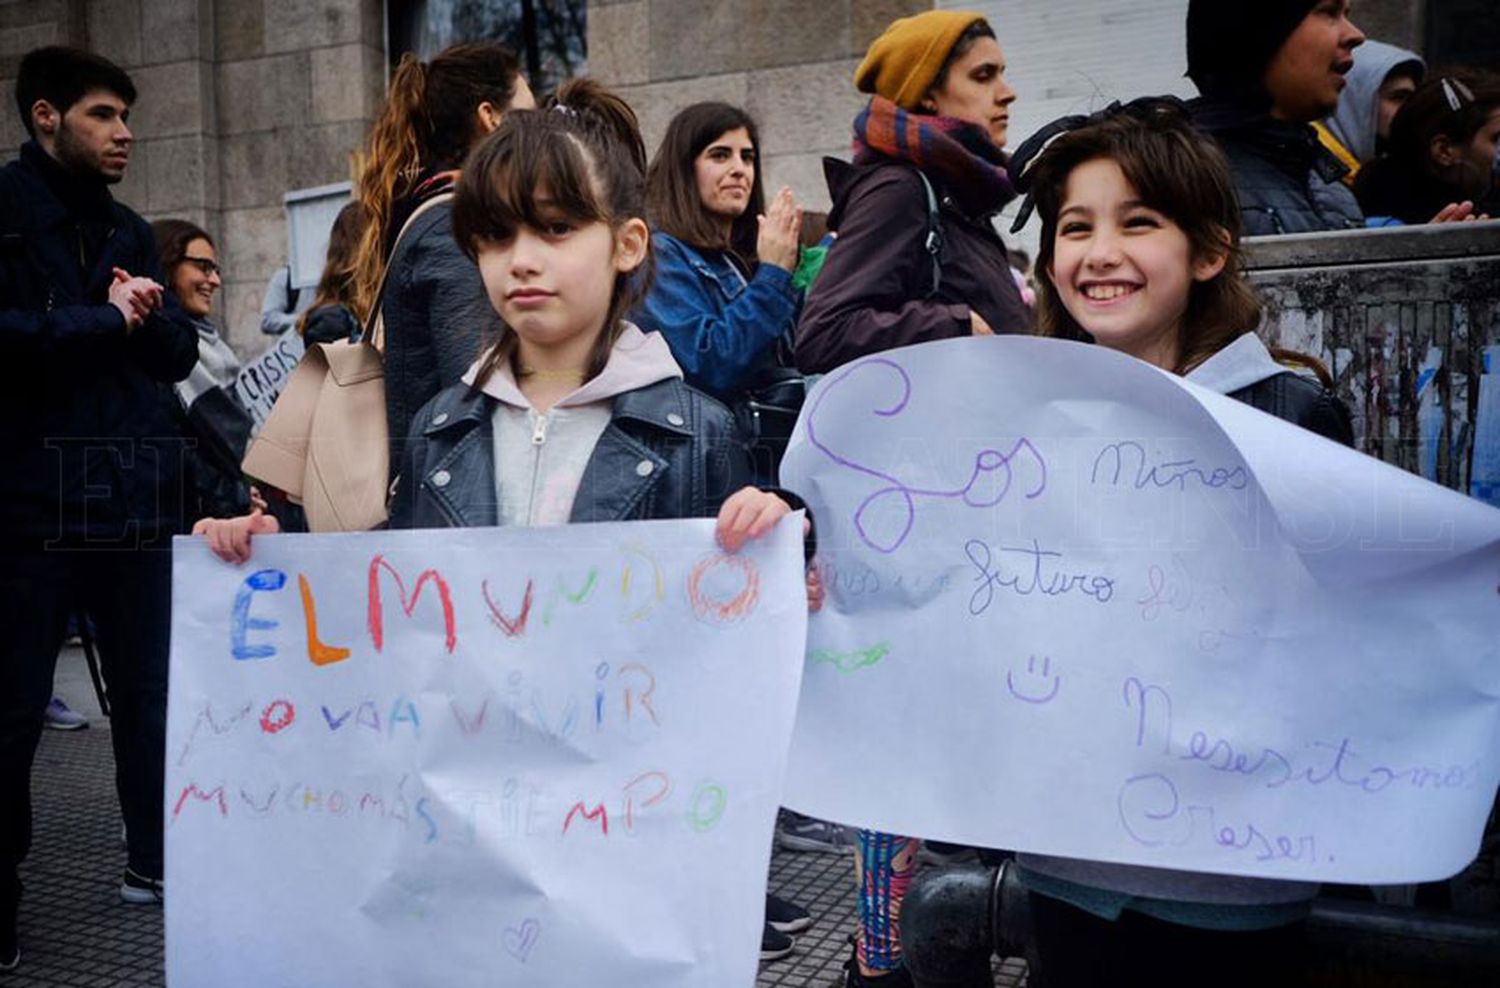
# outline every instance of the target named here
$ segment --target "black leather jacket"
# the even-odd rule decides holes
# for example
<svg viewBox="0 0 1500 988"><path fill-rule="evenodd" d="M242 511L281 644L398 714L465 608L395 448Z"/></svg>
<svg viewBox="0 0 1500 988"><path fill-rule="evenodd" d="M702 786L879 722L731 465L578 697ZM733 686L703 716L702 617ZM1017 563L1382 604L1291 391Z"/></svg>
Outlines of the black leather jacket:
<svg viewBox="0 0 1500 988"><path fill-rule="evenodd" d="M1288 370L1264 379L1227 395L1259 410L1347 446L1354 446L1354 437L1349 411L1341 400L1314 381Z"/></svg>
<svg viewBox="0 0 1500 988"><path fill-rule="evenodd" d="M721 404L674 377L615 397L611 421L597 443L579 485L569 520L576 522L714 517L727 496L752 482L751 461L730 412ZM492 428L496 399L460 384L444 390L416 414L401 464L389 520L392 529L499 525Z"/></svg>
<svg viewBox="0 0 1500 988"><path fill-rule="evenodd" d="M451 202L433 206L410 226L392 253L382 306L385 331L384 364L387 411L393 476L399 465L399 442L407 435L417 410L444 388L457 383L484 346L495 339L505 327L486 294L475 262L465 255L453 237Z"/></svg>

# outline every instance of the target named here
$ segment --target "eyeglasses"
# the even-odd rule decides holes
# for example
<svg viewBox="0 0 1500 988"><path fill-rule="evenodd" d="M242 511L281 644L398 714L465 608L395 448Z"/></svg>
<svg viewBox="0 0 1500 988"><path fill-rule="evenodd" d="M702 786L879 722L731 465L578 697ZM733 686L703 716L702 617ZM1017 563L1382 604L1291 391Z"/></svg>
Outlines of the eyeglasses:
<svg viewBox="0 0 1500 988"><path fill-rule="evenodd" d="M181 262L194 264L204 276L213 276L217 274L221 274L223 269L214 259L202 257L184 256Z"/></svg>

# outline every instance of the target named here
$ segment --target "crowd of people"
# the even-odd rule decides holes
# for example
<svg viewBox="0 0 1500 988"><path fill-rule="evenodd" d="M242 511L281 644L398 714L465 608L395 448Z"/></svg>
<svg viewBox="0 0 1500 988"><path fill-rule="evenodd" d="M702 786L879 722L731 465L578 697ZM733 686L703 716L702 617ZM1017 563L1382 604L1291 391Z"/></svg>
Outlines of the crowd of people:
<svg viewBox="0 0 1500 988"><path fill-rule="evenodd" d="M1256 335L1261 309L1241 270L1241 236L1478 219L1500 204L1500 81L1480 70L1430 70L1416 54L1365 40L1343 0L1286 0L1252 5L1191 0L1187 21L1188 69L1200 98L1145 97L1052 122L1007 153L1012 89L1000 36L981 15L943 9L897 20L871 44L853 79L868 101L853 121L853 160L828 162L829 214L806 214L788 188L765 194L757 124L742 108L712 101L681 109L650 156L630 105L597 83L575 79L539 103L512 52L492 41L455 45L426 62L404 57L364 148L356 199L336 220L324 273L311 298L269 292L263 326L331 349L378 347L384 371L384 463L373 481L393 529L715 517L719 545L733 553L804 503L776 479L809 376L889 348L954 337L1036 333L1113 348L1347 445L1351 422L1316 357L1267 348ZM252 427L229 393L239 362L211 319L221 271L213 236L183 219L148 225L109 193L129 163L134 83L118 66L85 51L45 47L22 59L15 98L30 140L0 174L0 346L17 372L0 400L0 550L4 639L0 675L0 971L19 966L20 866L31 844L30 771L70 615L82 609L92 620L104 669L129 857L119 891L126 903L161 902L163 774L172 535L191 528L227 561L250 559L254 536L310 526L287 490L240 472ZM1294 977L1312 885L1147 869L1022 854L1015 860L1035 916L1034 986L1190 982L1210 959L1221 984L1281 983ZM860 928L845 975L848 986L911 984L902 961L899 914L920 854L962 850L785 814L780 828L787 847L855 852ZM1019 277L995 217L1020 197L1018 227L1035 214L1042 234L1031 282ZM761 956L782 957L812 918L800 906L769 896ZM813 521L806 529L808 607L822 606Z"/></svg>

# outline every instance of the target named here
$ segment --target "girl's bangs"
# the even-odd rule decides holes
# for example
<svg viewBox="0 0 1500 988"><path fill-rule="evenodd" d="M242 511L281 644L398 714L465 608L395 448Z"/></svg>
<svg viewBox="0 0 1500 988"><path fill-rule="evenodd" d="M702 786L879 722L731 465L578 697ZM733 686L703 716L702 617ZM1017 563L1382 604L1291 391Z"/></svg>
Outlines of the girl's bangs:
<svg viewBox="0 0 1500 988"><path fill-rule="evenodd" d="M580 223L610 220L609 212L600 201L586 154L579 141L560 129L518 127L509 135L512 139L497 146L475 196L475 214L471 233L479 239L508 239L521 224L539 230L561 217Z"/></svg>

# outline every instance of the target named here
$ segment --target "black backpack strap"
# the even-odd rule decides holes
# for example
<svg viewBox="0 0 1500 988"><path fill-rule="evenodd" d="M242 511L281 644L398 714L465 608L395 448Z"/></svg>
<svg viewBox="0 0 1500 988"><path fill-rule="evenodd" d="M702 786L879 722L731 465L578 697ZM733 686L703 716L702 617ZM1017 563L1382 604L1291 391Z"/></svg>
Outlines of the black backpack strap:
<svg viewBox="0 0 1500 988"><path fill-rule="evenodd" d="M923 184L926 200L928 227L924 247L930 258L932 269L932 285L925 297L932 298L937 294L941 281L941 271L940 256L943 240L938 201L933 186L925 173L918 169L917 173Z"/></svg>
<svg viewBox="0 0 1500 988"><path fill-rule="evenodd" d="M301 290L294 286L290 263L284 266L283 271L286 281L286 300L283 310L284 314L291 314L295 313L300 296Z"/></svg>

